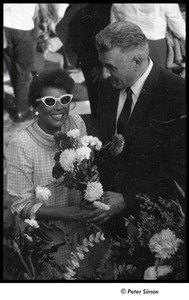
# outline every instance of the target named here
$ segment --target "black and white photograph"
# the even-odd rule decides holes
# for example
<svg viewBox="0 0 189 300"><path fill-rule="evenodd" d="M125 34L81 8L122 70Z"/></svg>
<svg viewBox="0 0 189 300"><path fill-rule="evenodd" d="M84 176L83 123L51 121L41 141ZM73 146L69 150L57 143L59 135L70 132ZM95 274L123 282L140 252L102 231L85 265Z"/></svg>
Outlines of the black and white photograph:
<svg viewBox="0 0 189 300"><path fill-rule="evenodd" d="M16 289L30 289L29 283L38 284L47 294L42 294L47 300L68 290L70 299L73 292L74 298L85 291L91 299L110 294L118 299L125 296L142 299L152 295L162 299L182 295L182 300L187 294L183 289L188 288L187 259L186 183L187 165L186 146L187 142L186 101L186 3L3 3L3 198L3 267L1 284L6 291L14 283L14 293L20 297ZM55 282L57 287L53 293L49 290ZM18 287L15 283L21 283L24 288Z"/></svg>

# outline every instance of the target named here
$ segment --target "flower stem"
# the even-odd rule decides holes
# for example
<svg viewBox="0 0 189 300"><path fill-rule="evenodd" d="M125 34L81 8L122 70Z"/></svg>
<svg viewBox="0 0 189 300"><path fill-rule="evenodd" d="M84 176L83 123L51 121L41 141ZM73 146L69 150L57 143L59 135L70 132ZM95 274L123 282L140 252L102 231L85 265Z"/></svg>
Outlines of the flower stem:
<svg viewBox="0 0 189 300"><path fill-rule="evenodd" d="M27 272L27 273L32 280L33 278L33 277L29 269L22 256L19 249L17 248L19 247L15 247L16 251L18 254Z"/></svg>
<svg viewBox="0 0 189 300"><path fill-rule="evenodd" d="M33 279L35 279L35 269L32 262L31 257L31 253L32 255L31 251L28 257L28 260L30 264L32 271L33 275Z"/></svg>

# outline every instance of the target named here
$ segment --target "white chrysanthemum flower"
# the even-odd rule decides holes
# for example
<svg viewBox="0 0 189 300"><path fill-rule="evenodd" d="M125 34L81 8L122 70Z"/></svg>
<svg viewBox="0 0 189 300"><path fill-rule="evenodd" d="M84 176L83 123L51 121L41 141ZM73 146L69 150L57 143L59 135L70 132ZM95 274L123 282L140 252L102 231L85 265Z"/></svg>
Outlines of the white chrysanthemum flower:
<svg viewBox="0 0 189 300"><path fill-rule="evenodd" d="M157 276L156 267L152 266L153 267L149 267L145 270L144 275L144 280L156 280L157 278Z"/></svg>
<svg viewBox="0 0 189 300"><path fill-rule="evenodd" d="M46 187L41 187L43 186L38 185L35 190L36 194L36 198L40 200L40 201L44 201L48 200L51 195L51 191Z"/></svg>
<svg viewBox="0 0 189 300"><path fill-rule="evenodd" d="M167 265L161 265L163 266L159 266L157 269L157 275L158 277L167 275L168 274L173 272L173 271L172 267L171 267Z"/></svg>
<svg viewBox="0 0 189 300"><path fill-rule="evenodd" d="M99 151L100 150L102 146L102 142L96 137L95 136L91 142L91 146L94 146L97 151Z"/></svg>
<svg viewBox="0 0 189 300"><path fill-rule="evenodd" d="M151 252L155 252L156 253L155 257L157 258L164 259L168 258L168 259L173 255L174 255L176 251L177 251L179 246L182 241L181 239L176 238L176 235L168 228L169 229L164 229L159 233L154 234L150 240L149 243L149 247Z"/></svg>
<svg viewBox="0 0 189 300"><path fill-rule="evenodd" d="M93 204L94 207L99 208L103 210L109 210L110 209L110 205L105 204L99 201L94 201Z"/></svg>
<svg viewBox="0 0 189 300"><path fill-rule="evenodd" d="M86 191L85 192L84 196L85 200L91 201L92 202L96 200L100 199L103 194L103 190L102 186L100 182L88 182Z"/></svg>
<svg viewBox="0 0 189 300"><path fill-rule="evenodd" d="M27 223L34 228L39 228L39 226L36 220L32 219L26 219L23 221Z"/></svg>
<svg viewBox="0 0 189 300"><path fill-rule="evenodd" d="M65 150L61 153L59 161L62 167L65 171L68 171L73 172L74 164L74 163L76 160L76 153L75 149L67 149Z"/></svg>
<svg viewBox="0 0 189 300"><path fill-rule="evenodd" d="M80 130L78 129L74 129L72 130L71 130L67 132L67 136L70 137L76 138L80 136Z"/></svg>
<svg viewBox="0 0 189 300"><path fill-rule="evenodd" d="M95 149L99 151L100 150L102 146L102 143L97 137L89 136L86 135L82 137L80 141L81 145L88 147L86 146L89 146L90 148L90 146Z"/></svg>
<svg viewBox="0 0 189 300"><path fill-rule="evenodd" d="M85 159L89 160L91 152L91 149L88 147L82 146L84 147L81 147L77 149L76 150L76 156L77 160L79 163L83 161Z"/></svg>
<svg viewBox="0 0 189 300"><path fill-rule="evenodd" d="M31 242L33 242L33 241L32 237L27 234L24 234L24 235L26 238L27 239Z"/></svg>
<svg viewBox="0 0 189 300"><path fill-rule="evenodd" d="M81 145L87 147L90 143L90 136L86 135L82 137L81 136L80 143Z"/></svg>

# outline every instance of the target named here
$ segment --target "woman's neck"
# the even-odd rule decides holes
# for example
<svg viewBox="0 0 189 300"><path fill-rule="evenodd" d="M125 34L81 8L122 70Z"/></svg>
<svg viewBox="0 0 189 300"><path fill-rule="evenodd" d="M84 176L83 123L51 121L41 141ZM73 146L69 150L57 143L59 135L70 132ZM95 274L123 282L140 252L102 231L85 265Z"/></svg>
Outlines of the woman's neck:
<svg viewBox="0 0 189 300"><path fill-rule="evenodd" d="M50 135L54 135L55 133L56 132L61 130L61 128L48 128L46 127L42 124L41 123L39 119L38 122L37 120L38 125L41 129L42 130L46 133Z"/></svg>

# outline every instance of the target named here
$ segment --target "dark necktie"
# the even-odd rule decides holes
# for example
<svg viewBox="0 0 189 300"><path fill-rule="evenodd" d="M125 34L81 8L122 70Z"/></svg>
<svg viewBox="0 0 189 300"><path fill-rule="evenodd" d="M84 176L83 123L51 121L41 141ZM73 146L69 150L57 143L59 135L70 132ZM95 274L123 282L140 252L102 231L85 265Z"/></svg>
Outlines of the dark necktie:
<svg viewBox="0 0 189 300"><path fill-rule="evenodd" d="M127 98L125 102L122 110L118 119L117 126L117 133L120 134L124 135L125 129L127 125L129 118L131 110L132 102L132 91L130 87L126 89L127 93Z"/></svg>

